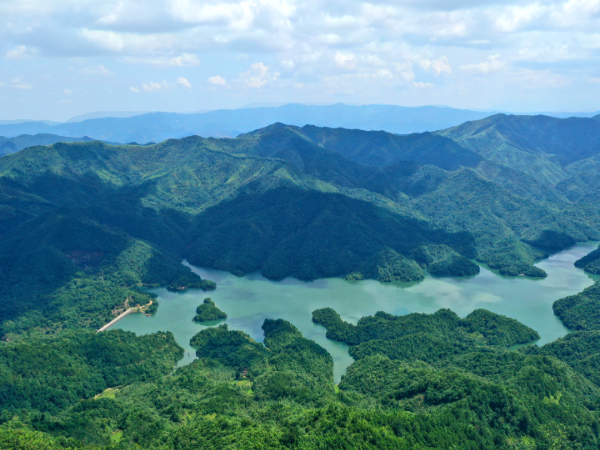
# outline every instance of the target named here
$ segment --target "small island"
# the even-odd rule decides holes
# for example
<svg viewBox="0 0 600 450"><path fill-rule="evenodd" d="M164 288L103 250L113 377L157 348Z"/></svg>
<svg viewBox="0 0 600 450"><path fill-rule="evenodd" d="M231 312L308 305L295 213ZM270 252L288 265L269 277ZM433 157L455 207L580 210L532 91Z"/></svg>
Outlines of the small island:
<svg viewBox="0 0 600 450"><path fill-rule="evenodd" d="M223 319L227 318L227 314L217 308L214 302L211 298L205 298L203 304L199 305L197 309L197 315L192 319L196 322L206 322L210 321Z"/></svg>

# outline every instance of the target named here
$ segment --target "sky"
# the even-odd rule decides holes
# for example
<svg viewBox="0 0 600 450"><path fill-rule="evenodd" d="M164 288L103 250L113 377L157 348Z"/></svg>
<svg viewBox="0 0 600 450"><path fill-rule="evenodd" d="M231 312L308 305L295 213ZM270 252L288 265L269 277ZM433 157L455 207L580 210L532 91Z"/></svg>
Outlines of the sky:
<svg viewBox="0 0 600 450"><path fill-rule="evenodd" d="M189 112L254 105L266 105L290 103L328 104L341 102L354 104L445 105L460 108L513 111L600 111L600 0L533 1L525 0L387 0L366 2L347 0L220 0L0 0L0 120L23 119L65 120L75 115L98 111L166 111Z"/></svg>

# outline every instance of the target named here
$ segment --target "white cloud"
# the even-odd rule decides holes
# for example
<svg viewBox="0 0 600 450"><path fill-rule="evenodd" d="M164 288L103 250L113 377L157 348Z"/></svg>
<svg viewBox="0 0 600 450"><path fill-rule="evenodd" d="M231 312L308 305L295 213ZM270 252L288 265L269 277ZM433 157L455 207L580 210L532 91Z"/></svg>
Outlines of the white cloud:
<svg viewBox="0 0 600 450"><path fill-rule="evenodd" d="M87 0L0 0L0 39L5 43L0 57L14 60L35 59L18 69L28 82L8 83L8 79L16 75L5 75L5 88L12 84L23 89L34 87L47 95L62 91L62 75L69 64L75 65L74 71L85 75L108 76L115 72L135 80L170 80L174 89L180 74L192 79L186 68L203 67L197 72L206 79L211 73L220 74L206 80L210 86L232 86L219 97L212 91L214 107L235 105L244 101L267 101L256 97L270 95L269 102L303 101L325 103L329 101L418 103L439 102L466 107L492 107L519 93L514 87L530 78L545 80L541 86L559 85L565 93L553 91L528 96L526 101L564 95L563 99L582 99L591 104L594 85L586 81L599 76L594 70L600 50L600 0L459 0L452 2L437 0L385 0L346 2L339 0L109 0L102 2ZM123 91L121 78L97 79L98 89L89 96L100 100L109 87ZM141 92L162 92L171 89L162 83L131 86ZM471 88L463 95L460 87L475 84L481 90L476 96ZM501 86L492 79L480 74L502 73ZM68 85L79 94L86 90L75 82ZM437 84L426 91L414 87L426 87L428 80ZM44 69L32 68L43 57ZM19 63L8 63L4 73ZM255 88L241 94L237 88ZM392 89L400 84L412 89ZM280 89L258 91L275 85ZM443 83L435 82L437 76L445 78ZM163 108L171 108L166 99Z"/></svg>
<svg viewBox="0 0 600 450"><path fill-rule="evenodd" d="M130 90L135 93L138 93L142 91L147 92L165 92L171 90L173 87L173 85L163 80L161 83L157 82L148 82L142 83L141 88L135 87L134 86L130 87Z"/></svg>
<svg viewBox="0 0 600 450"><path fill-rule="evenodd" d="M285 60L281 62L282 67L288 70L290 70L294 69L295 65L295 64L293 60Z"/></svg>
<svg viewBox="0 0 600 450"><path fill-rule="evenodd" d="M600 77L590 77L589 80L592 83L596 83L600 84Z"/></svg>
<svg viewBox="0 0 600 450"><path fill-rule="evenodd" d="M427 72L431 72L437 76L441 75L443 72L449 75L453 73L449 64L449 59L444 55L437 59L433 60L427 59L423 59L419 61L419 65Z"/></svg>
<svg viewBox="0 0 600 450"><path fill-rule="evenodd" d="M18 60L25 59L30 59L37 55L38 51L37 49L28 47L24 45L18 45L12 49L7 51L5 55L6 59Z"/></svg>
<svg viewBox="0 0 600 450"><path fill-rule="evenodd" d="M435 86L435 85L429 82L413 82L413 85L418 88L431 88Z"/></svg>
<svg viewBox="0 0 600 450"><path fill-rule="evenodd" d="M240 75L240 79L245 86L252 88L263 88L269 83L274 81L281 75L277 72L269 72L269 68L261 62L251 65L249 70L245 72Z"/></svg>
<svg viewBox="0 0 600 450"><path fill-rule="evenodd" d="M227 85L227 81L223 78L221 76L215 75L217 76L212 76L207 79L207 82L210 84L217 86L223 86Z"/></svg>
<svg viewBox="0 0 600 450"><path fill-rule="evenodd" d="M345 52L337 51L334 57L334 61L337 66L343 68L347 69L351 69L355 67L356 61L356 55L349 52Z"/></svg>
<svg viewBox="0 0 600 450"><path fill-rule="evenodd" d="M83 68L79 71L83 74L88 75L96 75L109 76L113 75L113 73L105 67L102 65L98 65L96 66L92 66Z"/></svg>
<svg viewBox="0 0 600 450"><path fill-rule="evenodd" d="M470 64L462 65L460 66L461 70L469 71L475 73L482 74L486 74L499 71L503 69L506 65L505 61L500 61L500 54L490 55L485 62Z"/></svg>
<svg viewBox="0 0 600 450"><path fill-rule="evenodd" d="M177 83L181 86L188 89L191 89L192 87L191 83L185 78L180 76L177 80Z"/></svg>
<svg viewBox="0 0 600 450"><path fill-rule="evenodd" d="M182 67L194 67L200 65L200 61L198 57L192 54L185 53L179 56L169 59L167 65L171 66Z"/></svg>
<svg viewBox="0 0 600 450"><path fill-rule="evenodd" d="M179 67L183 68L190 67L195 67L200 65L200 60L196 55L190 54L183 54L176 57L125 57L124 61L134 64L147 64L162 68L171 67Z"/></svg>
<svg viewBox="0 0 600 450"><path fill-rule="evenodd" d="M33 85L23 80L23 77L18 77L14 78L8 83L0 83L0 86L23 90L29 90L33 89Z"/></svg>
<svg viewBox="0 0 600 450"><path fill-rule="evenodd" d="M67 88L63 89L63 93L66 95L70 95L68 96L72 95L72 91L69 89L65 89Z"/></svg>
<svg viewBox="0 0 600 450"><path fill-rule="evenodd" d="M406 82L410 82L415 79L415 75L413 70L413 66L412 62L408 61L406 62L398 63L394 63L394 67L399 76L402 81Z"/></svg>

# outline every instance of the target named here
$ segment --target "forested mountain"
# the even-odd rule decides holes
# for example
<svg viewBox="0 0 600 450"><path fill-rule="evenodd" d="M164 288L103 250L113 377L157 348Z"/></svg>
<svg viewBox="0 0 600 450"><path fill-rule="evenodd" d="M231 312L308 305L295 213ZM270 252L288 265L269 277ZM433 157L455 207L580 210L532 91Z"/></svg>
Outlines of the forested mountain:
<svg viewBox="0 0 600 450"><path fill-rule="evenodd" d="M534 177L541 182L554 185L562 183L558 190L565 194L569 194L569 178L582 176L582 161L600 155L600 123L592 118L577 118L559 119L546 116L524 116L497 114L484 119L470 122L439 132L439 134L454 140L459 144L478 153L489 160L524 172Z"/></svg>
<svg viewBox="0 0 600 450"><path fill-rule="evenodd" d="M280 152L302 145L298 139L304 139L320 147L332 150L348 160L366 165L383 167L402 161L418 161L424 164L432 164L447 170L455 170L461 167L475 167L482 159L479 155L458 145L451 140L431 133L418 133L402 136L383 131L373 132L360 130L321 128L310 125L299 128L278 123L245 135L258 137L258 141L252 151L261 156L281 157Z"/></svg>
<svg viewBox="0 0 600 450"><path fill-rule="evenodd" d="M313 322L326 328L328 338L347 343L355 360L338 386L333 385L332 358L326 350L304 336L289 322L272 318L263 323L264 343L225 325L205 329L191 339L199 358L188 366L172 370L183 352L169 332L137 337L124 331L93 332L121 311L137 305L150 314L157 309L156 299L141 288L145 286L214 289L215 284L194 274L180 260L243 274L259 271L271 279L344 276L350 279L421 280L426 272L436 276L474 275L482 262L506 275L545 276L534 264L537 259L581 240L600 239L600 214L591 181L581 178L577 197L546 174L564 175L578 164L594 174L594 136L579 122L497 117L488 123L499 143L499 130L512 129L495 153L475 145L482 133L395 135L391 133L275 124L232 139L192 137L149 145L111 145L97 141L34 146L0 159L0 448L39 449L76 448L118 449L271 448L404 448L409 449L598 448L600 441L599 284L554 303L555 314L576 333L541 347L529 344L540 337L536 331L512 319L479 309L462 319L450 310L396 317L382 311L349 324L330 308L313 311ZM550 129L575 123L589 144L575 163L567 135ZM554 138L526 148L523 136L532 123ZM196 321L227 316L209 299L198 308ZM600 255L596 250L576 264L597 274ZM506 147L511 158L526 154L519 164L499 158ZM530 154L544 163L529 171Z"/></svg>
<svg viewBox="0 0 600 450"><path fill-rule="evenodd" d="M600 212L593 203L571 201L549 184L536 184L534 177L488 160L448 139L428 133L398 136L387 133L276 124L233 139L191 137L147 146L134 145L116 146L99 142L61 143L45 147L31 147L0 159L0 258L7 262L0 270L4 298L2 328L6 334L32 328L53 329L60 323L98 327L131 296L142 306L151 302L136 286L153 285L212 287L178 263L186 257L191 263L227 270L240 275L257 271L274 280L290 276L305 280L333 276L409 281L422 279L425 271L441 276L475 275L480 269L471 260L482 262L506 275L546 276L532 264L546 252L559 250L579 241L600 238ZM82 314L72 297L82 283L88 287L92 301ZM23 271L33 264L40 269L23 285ZM377 153L377 165L369 164Z"/></svg>
<svg viewBox="0 0 600 450"><path fill-rule="evenodd" d="M0 156L11 153L13 153L28 147L42 145L51 145L58 142L81 142L92 141L93 139L86 137L80 137L82 138L60 136L49 134L40 134L32 135L24 134L19 136L11 138L7 138L0 136Z"/></svg>

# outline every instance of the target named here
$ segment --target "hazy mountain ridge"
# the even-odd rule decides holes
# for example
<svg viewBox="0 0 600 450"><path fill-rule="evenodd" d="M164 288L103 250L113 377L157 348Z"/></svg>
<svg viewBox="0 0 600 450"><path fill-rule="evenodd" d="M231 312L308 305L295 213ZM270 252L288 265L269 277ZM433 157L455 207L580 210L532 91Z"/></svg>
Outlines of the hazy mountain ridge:
<svg viewBox="0 0 600 450"><path fill-rule="evenodd" d="M60 142L82 142L91 141L94 140L86 136L78 138L69 137L50 134L38 134L34 135L25 134L11 138L7 138L0 136L0 156L7 154L16 152L28 147L42 145L51 145Z"/></svg>
<svg viewBox="0 0 600 450"><path fill-rule="evenodd" d="M340 104L325 106L315 106L294 104L277 107L250 108L231 110L219 110L195 114L161 113L144 114L126 118L99 118L51 126L41 122L33 122L9 125L0 125L0 135L11 136L27 133L51 133L74 137L83 135L110 142L158 142L171 138L179 138L191 135L235 137L239 133L249 132L279 122L300 126L310 124L321 126L382 130L401 134L435 130L457 125L465 121L487 117L489 113L430 106L418 107L403 107L391 105L376 105L356 106Z"/></svg>

